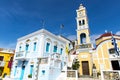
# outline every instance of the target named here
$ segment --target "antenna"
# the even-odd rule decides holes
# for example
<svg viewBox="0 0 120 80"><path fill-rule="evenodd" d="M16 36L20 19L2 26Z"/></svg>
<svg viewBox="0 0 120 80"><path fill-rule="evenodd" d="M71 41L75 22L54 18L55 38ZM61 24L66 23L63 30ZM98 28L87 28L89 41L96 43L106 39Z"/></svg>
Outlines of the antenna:
<svg viewBox="0 0 120 80"><path fill-rule="evenodd" d="M41 24L42 22L42 27L44 30L45 26L45 22L42 18Z"/></svg>

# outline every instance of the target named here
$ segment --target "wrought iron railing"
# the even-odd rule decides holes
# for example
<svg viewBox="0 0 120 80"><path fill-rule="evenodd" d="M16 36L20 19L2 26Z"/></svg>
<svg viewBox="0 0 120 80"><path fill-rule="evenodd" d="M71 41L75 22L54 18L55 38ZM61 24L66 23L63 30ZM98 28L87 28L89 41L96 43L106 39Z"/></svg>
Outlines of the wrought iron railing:
<svg viewBox="0 0 120 80"><path fill-rule="evenodd" d="M88 48L92 48L92 44L88 43L90 44L84 44L76 45L76 49L81 49Z"/></svg>

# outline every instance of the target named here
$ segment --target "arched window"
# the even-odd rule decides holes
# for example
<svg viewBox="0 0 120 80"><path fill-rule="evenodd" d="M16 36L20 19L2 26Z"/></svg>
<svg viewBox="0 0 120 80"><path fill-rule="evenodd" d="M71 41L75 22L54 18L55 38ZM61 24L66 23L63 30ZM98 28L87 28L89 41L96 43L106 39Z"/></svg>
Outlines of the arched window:
<svg viewBox="0 0 120 80"><path fill-rule="evenodd" d="M46 51L47 53L50 52L51 40L52 39L47 38L46 41Z"/></svg>
<svg viewBox="0 0 120 80"><path fill-rule="evenodd" d="M32 40L28 39L26 40L25 51L29 51L30 49L29 50L29 45L31 41Z"/></svg>
<svg viewBox="0 0 120 80"><path fill-rule="evenodd" d="M29 49L29 44L26 44L26 48L25 46L27 52Z"/></svg>
<svg viewBox="0 0 120 80"><path fill-rule="evenodd" d="M49 52L50 50L50 43L47 42L46 45L46 52Z"/></svg>
<svg viewBox="0 0 120 80"><path fill-rule="evenodd" d="M83 32L80 36L80 38L81 44L86 43L86 34L84 33Z"/></svg>
<svg viewBox="0 0 120 80"><path fill-rule="evenodd" d="M82 24L81 20L80 22L79 20L79 26L83 25Z"/></svg>
<svg viewBox="0 0 120 80"><path fill-rule="evenodd" d="M82 25L86 24L85 23L85 20L82 20Z"/></svg>
<svg viewBox="0 0 120 80"><path fill-rule="evenodd" d="M54 44L53 51L55 54L58 50L58 42L55 41Z"/></svg>
<svg viewBox="0 0 120 80"><path fill-rule="evenodd" d="M34 46L33 51L36 51L36 48L37 42L34 42Z"/></svg>

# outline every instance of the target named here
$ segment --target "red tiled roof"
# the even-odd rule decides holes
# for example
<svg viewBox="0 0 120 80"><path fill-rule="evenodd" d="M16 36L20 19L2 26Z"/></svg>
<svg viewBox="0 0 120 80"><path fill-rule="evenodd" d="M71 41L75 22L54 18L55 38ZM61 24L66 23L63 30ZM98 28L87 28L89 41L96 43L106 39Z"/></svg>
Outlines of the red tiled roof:
<svg viewBox="0 0 120 80"><path fill-rule="evenodd" d="M115 34L111 34L112 33L108 32L103 34L98 38L95 40L102 38L102 37L106 37L114 35Z"/></svg>

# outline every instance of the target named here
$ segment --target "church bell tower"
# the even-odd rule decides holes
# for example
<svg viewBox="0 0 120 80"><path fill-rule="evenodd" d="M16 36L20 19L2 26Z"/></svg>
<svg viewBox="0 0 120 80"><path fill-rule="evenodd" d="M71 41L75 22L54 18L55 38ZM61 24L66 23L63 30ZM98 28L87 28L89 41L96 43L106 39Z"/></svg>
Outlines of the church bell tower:
<svg viewBox="0 0 120 80"><path fill-rule="evenodd" d="M88 20L86 12L86 9L81 3L80 6L78 10L76 10L77 14L76 20L77 22L77 37L78 45L90 43L89 29Z"/></svg>
<svg viewBox="0 0 120 80"><path fill-rule="evenodd" d="M77 14L76 20L77 22L77 41L76 50L76 54L78 54L78 57L77 55L79 62L79 63L81 66L79 68L79 72L81 76L84 75L92 75L92 66L93 64L91 58L92 60L92 47L93 47L90 41L90 35L89 30L88 19L86 11L86 9L81 3L78 10L76 10Z"/></svg>

